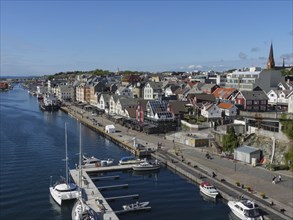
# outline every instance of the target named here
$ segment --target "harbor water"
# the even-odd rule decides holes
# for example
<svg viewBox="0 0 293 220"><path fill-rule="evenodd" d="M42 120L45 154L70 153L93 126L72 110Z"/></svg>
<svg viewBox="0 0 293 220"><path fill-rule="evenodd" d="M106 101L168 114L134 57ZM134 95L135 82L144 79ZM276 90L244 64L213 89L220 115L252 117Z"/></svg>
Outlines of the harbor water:
<svg viewBox="0 0 293 220"><path fill-rule="evenodd" d="M68 154L70 161L70 168L74 168L78 161L79 139L79 122L61 111L53 112L42 112L39 108L37 98L32 96L19 86L15 86L13 90L0 94L0 199L0 219L6 219L21 220L26 219L35 220L71 220L71 210L74 202L66 202L61 208L52 200L49 194L50 176L55 182L61 176L65 176L65 155L64 124L67 123L68 143ZM139 201L149 201L152 208L149 212L128 213L118 216L122 220L144 220L149 219L168 220L189 219L214 220L229 219L230 210L224 201L219 200L215 202L202 197L199 191L199 187L177 173L163 166L159 172L142 174L129 171L123 172L108 173L103 175L120 175L119 179L115 180L111 179L97 181L95 185L100 186L128 184L128 188L102 191L104 197L135 194L139 194ZM101 159L113 158L117 164L120 158L130 153L104 138L82 124L82 141L83 151L89 156L94 156ZM123 205L137 201L128 199L109 202L113 210L121 210Z"/></svg>

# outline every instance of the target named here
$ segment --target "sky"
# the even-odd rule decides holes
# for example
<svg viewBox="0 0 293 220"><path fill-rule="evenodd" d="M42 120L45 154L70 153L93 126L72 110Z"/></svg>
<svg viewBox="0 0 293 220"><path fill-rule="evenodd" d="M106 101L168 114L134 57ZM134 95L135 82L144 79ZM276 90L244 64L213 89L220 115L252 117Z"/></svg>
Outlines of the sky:
<svg viewBox="0 0 293 220"><path fill-rule="evenodd" d="M27 1L1 0L1 76L51 75L58 72L75 71L84 71L98 69L113 71L122 70L160 72L167 71L224 70L255 66L265 67L269 53L270 44L273 43L275 61L277 65L281 65L285 57L285 64L293 64L293 6L292 0L226 1L217 0L197 1L170 1L164 0L134 1L59 1L55 0L47 1Z"/></svg>

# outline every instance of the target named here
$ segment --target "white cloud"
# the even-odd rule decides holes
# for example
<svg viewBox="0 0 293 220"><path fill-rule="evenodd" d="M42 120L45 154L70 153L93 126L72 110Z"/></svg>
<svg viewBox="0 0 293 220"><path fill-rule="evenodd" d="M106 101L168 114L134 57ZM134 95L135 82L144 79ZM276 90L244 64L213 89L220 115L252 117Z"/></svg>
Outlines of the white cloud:
<svg viewBox="0 0 293 220"><path fill-rule="evenodd" d="M197 65L191 64L193 65L190 65L186 68L189 69L201 69L204 67L201 65Z"/></svg>

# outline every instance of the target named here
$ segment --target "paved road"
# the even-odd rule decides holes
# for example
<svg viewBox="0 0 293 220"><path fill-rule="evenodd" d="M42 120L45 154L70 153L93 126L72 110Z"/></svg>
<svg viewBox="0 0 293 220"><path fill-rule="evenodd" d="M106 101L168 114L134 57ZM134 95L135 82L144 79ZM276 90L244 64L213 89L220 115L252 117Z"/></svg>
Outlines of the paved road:
<svg viewBox="0 0 293 220"><path fill-rule="evenodd" d="M228 183L233 184L237 181L244 185L249 186L258 194L261 192L268 196L267 201L269 202L273 201L276 209L285 209L287 215L293 216L293 173L288 171L275 172L259 167L255 167L221 157L217 155L212 156L213 159L206 159L205 155L208 148L197 148L177 143L167 140L161 135L149 135L128 129L116 123L115 128L120 131L126 139L130 139L134 136L142 145L157 146L157 143L162 143L162 149L170 153L174 153L174 144L181 154L179 156L193 163L199 164L203 168L209 173L215 172L217 174L217 178L221 179L225 179ZM108 124L114 124L104 117L98 116L91 116L91 113L86 112L75 107L70 106L72 110L79 112L83 111L82 116L90 121L94 118L104 126ZM272 184L272 179L274 175L278 175L282 174L282 182L276 184Z"/></svg>

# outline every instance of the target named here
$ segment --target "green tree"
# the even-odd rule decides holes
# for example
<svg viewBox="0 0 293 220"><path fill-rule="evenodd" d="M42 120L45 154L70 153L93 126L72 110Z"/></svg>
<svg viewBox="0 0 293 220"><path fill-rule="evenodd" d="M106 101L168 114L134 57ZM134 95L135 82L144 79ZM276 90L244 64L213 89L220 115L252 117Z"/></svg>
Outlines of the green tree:
<svg viewBox="0 0 293 220"><path fill-rule="evenodd" d="M291 75L292 77L293 73L293 68L289 69L285 69L281 70L283 76L290 76Z"/></svg>
<svg viewBox="0 0 293 220"><path fill-rule="evenodd" d="M285 164L289 167L290 170L293 170L293 149L291 146L291 150L290 148L289 152L285 153L284 156L285 160Z"/></svg>
<svg viewBox="0 0 293 220"><path fill-rule="evenodd" d="M283 127L282 130L285 135L291 140L293 140L293 120L289 120L287 119L286 114L282 114L281 119L280 121Z"/></svg>
<svg viewBox="0 0 293 220"><path fill-rule="evenodd" d="M223 142L222 140L223 146L224 151L229 151L231 153L233 152L234 148L236 148L238 144L238 139L235 133L234 127L233 126L229 126L231 127L228 127L227 134L223 136Z"/></svg>

